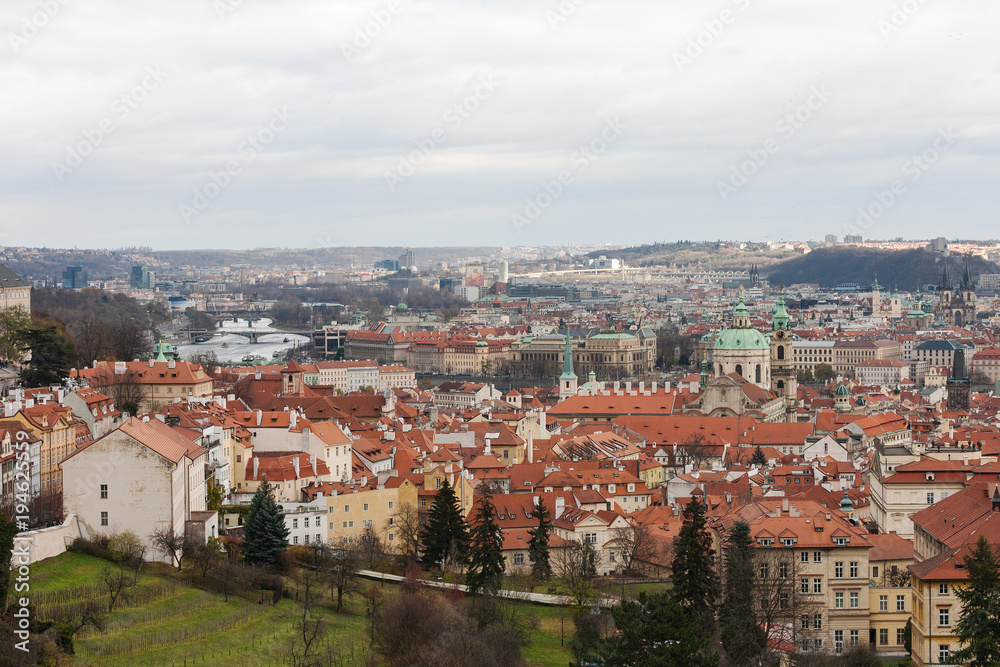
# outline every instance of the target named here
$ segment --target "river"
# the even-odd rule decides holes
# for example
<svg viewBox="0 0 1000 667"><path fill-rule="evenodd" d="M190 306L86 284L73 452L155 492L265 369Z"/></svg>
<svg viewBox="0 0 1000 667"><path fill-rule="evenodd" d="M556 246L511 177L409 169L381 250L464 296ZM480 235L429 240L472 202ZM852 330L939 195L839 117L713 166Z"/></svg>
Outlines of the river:
<svg viewBox="0 0 1000 667"><path fill-rule="evenodd" d="M232 319L226 320L210 341L200 343L180 344L175 347L183 360L189 360L200 354L214 352L221 362L241 362L246 355L259 355L269 362L275 352L284 352L292 348L296 342L301 345L309 341L309 337L293 334L269 333L271 320L266 318L255 320L251 328L243 318L234 322ZM259 333L256 344L251 344L248 338L235 332L243 332L254 331Z"/></svg>

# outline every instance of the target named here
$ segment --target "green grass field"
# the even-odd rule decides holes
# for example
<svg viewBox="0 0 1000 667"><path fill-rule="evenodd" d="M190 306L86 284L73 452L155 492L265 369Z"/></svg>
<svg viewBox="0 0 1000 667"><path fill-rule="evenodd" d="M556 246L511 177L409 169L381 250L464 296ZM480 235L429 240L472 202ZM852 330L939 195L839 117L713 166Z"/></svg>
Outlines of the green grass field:
<svg viewBox="0 0 1000 667"><path fill-rule="evenodd" d="M260 667L286 664L294 621L302 606L285 598L276 605L261 604L231 595L228 603L223 596L191 586L167 568L151 566L140 577L137 597L116 608L107 618L103 632L88 626L79 632L75 641L76 665L153 667L189 665L242 665ZM108 563L94 557L73 553L67 553L32 565L31 592L37 601L36 618L51 617L67 605L80 604L85 600L106 597L98 586L101 571ZM534 667L569 664L570 652L561 644L560 633L568 647L573 628L571 610L562 610L563 622L558 608L532 605L531 609L540 621L531 643L524 651L526 662ZM348 665L359 664L368 628L361 596L348 596L344 613L325 610L330 623L329 636ZM386 583L385 592L391 596L398 588Z"/></svg>

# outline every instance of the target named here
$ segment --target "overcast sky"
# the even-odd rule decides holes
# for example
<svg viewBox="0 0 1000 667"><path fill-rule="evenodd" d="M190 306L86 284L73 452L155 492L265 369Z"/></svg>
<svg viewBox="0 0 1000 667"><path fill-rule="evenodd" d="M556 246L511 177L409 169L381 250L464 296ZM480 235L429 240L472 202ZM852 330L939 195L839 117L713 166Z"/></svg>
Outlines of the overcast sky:
<svg viewBox="0 0 1000 667"><path fill-rule="evenodd" d="M654 0L399 0L375 2L299 0L179 0L168 2L81 0L5 0L0 6L0 243L10 245L167 248L374 245L538 245L599 242L634 243L683 239L819 239L828 234L862 233L866 238L996 237L996 208L1000 99L1000 3L983 0L849 0L821 3L798 0Z"/></svg>

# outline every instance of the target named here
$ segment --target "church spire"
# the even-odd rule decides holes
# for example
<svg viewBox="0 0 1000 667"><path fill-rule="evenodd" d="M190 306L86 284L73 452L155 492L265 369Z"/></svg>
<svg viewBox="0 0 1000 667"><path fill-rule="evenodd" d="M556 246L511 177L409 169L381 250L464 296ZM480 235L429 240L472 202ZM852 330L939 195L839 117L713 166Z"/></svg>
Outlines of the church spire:
<svg viewBox="0 0 1000 667"><path fill-rule="evenodd" d="M576 380L577 376L574 372L572 354L570 328L568 324L567 326L563 365L563 372L559 379L571 379Z"/></svg>
<svg viewBox="0 0 1000 667"><path fill-rule="evenodd" d="M945 261L942 273L940 288L942 290L951 290L951 281L948 269L947 261Z"/></svg>

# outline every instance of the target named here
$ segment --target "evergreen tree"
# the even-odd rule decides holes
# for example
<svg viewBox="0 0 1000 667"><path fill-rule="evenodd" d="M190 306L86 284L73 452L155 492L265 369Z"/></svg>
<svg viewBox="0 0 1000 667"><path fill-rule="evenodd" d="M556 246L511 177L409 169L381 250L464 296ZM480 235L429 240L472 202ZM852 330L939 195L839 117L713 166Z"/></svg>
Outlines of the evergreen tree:
<svg viewBox="0 0 1000 667"><path fill-rule="evenodd" d="M250 507L244 526L245 559L248 563L264 565L274 564L287 548L289 531L285 525L283 512L274 500L271 487L265 478L259 486L251 502Z"/></svg>
<svg viewBox="0 0 1000 667"><path fill-rule="evenodd" d="M659 667L665 665L691 667L715 667L719 660L718 653L706 654L712 636L705 631L698 619L676 600L665 594L648 595L644 592L640 594L638 602L626 600L612 610L617 631L614 635L605 639L598 648L599 663L608 667Z"/></svg>
<svg viewBox="0 0 1000 667"><path fill-rule="evenodd" d="M738 665L755 664L754 660L760 655L766 646L766 634L757 621L755 605L755 584L754 557L756 548L751 537L749 524L739 520L732 527L724 547L724 580L725 588L719 618L722 629L722 643L731 663Z"/></svg>
<svg viewBox="0 0 1000 667"><path fill-rule="evenodd" d="M708 530L705 515L705 506L695 496L683 511L684 522L675 541L675 554L672 566L673 594L677 602L690 613L701 620L703 629L710 631L714 626L714 613L719 594L719 579L715 570L711 536Z"/></svg>
<svg viewBox="0 0 1000 667"><path fill-rule="evenodd" d="M461 563L465 561L468 545L468 525L462 513L454 490L446 478L434 499L428 514L428 522L421 536L424 561L433 564L439 564L442 570L450 563Z"/></svg>
<svg viewBox="0 0 1000 667"><path fill-rule="evenodd" d="M485 488L472 523L469 539L469 565L466 577L466 582L469 592L474 595L481 593L492 594L502 588L502 580L505 569L505 559L503 553L503 534L495 518L495 509L489 489Z"/></svg>
<svg viewBox="0 0 1000 667"><path fill-rule="evenodd" d="M758 467L763 467L767 462L765 455L759 445L757 445L752 455L750 462L754 465Z"/></svg>
<svg viewBox="0 0 1000 667"><path fill-rule="evenodd" d="M26 387L44 387L55 384L61 384L68 374L76 359L76 353L72 345L60 328L52 324L33 324L24 330L22 338L22 351L31 353L31 360L20 370L20 379Z"/></svg>
<svg viewBox="0 0 1000 667"><path fill-rule="evenodd" d="M974 549L965 556L964 565L968 579L968 586L956 587L955 594L962 603L962 610L954 633L965 646L954 654L954 662L967 662L974 667L982 667L1000 665L1000 569L1000 563L992 547L984 536L980 535Z"/></svg>
<svg viewBox="0 0 1000 667"><path fill-rule="evenodd" d="M552 528L549 511L539 497L531 515L539 523L531 530L528 545L528 554L532 567L532 574L538 579L545 580L551 576L551 566L549 548L549 533Z"/></svg>

